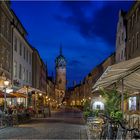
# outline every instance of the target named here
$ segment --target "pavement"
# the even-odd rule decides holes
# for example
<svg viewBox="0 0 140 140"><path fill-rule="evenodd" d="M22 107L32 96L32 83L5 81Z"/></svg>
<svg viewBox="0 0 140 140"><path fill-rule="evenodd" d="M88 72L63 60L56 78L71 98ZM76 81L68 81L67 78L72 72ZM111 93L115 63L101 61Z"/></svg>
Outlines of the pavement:
<svg viewBox="0 0 140 140"><path fill-rule="evenodd" d="M52 116L49 118L34 118L27 124L20 125L17 127L9 127L0 130L0 139L88 139L87 136L86 129L83 118L82 117L82 113L80 112L71 111L67 112L64 110L60 110L58 111L52 112Z"/></svg>

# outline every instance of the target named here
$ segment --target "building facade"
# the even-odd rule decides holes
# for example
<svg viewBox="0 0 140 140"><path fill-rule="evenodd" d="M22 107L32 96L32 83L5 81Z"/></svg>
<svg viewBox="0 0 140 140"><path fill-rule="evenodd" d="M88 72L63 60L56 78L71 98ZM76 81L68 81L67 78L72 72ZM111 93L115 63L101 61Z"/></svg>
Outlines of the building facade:
<svg viewBox="0 0 140 140"><path fill-rule="evenodd" d="M17 89L24 86L32 86L32 52L33 52L31 47L29 43L27 42L26 37L27 33L26 31L14 13L13 12L14 17L14 21L13 26L14 24L13 31L13 88L16 89Z"/></svg>
<svg viewBox="0 0 140 140"><path fill-rule="evenodd" d="M119 19L117 24L117 28L116 41L116 63L123 61L126 59L125 53L126 47L126 24L125 15L126 13L124 11L120 10L119 13Z"/></svg>
<svg viewBox="0 0 140 140"><path fill-rule="evenodd" d="M56 57L55 63L56 77L55 84L55 88L56 98L58 99L56 99L59 103L60 105L65 95L66 85L66 60L64 56L62 54L62 49L60 46L60 53L58 57Z"/></svg>
<svg viewBox="0 0 140 140"><path fill-rule="evenodd" d="M50 77L47 77L47 95L46 99L47 105L51 106L49 107L53 109L57 107L57 101L55 99L55 84L52 77L48 76Z"/></svg>
<svg viewBox="0 0 140 140"><path fill-rule="evenodd" d="M92 93L92 88L93 86L103 73L107 68L109 66L114 64L115 62L115 54L113 54L106 59L100 64L93 69L82 81L79 85L75 85L73 88L67 90L67 101L70 106L76 106L83 107L83 106L86 101L91 102L91 107L94 109L98 107L98 109L104 109L104 101L101 96L100 98L100 92Z"/></svg>
<svg viewBox="0 0 140 140"><path fill-rule="evenodd" d="M12 81L12 31L13 25L11 24L13 20L13 16L10 10L10 5L8 1L7 2L5 1L1 1L0 4L0 86L2 89L3 85L3 80L6 80L2 78L4 78L4 77L9 80Z"/></svg>
<svg viewBox="0 0 140 140"><path fill-rule="evenodd" d="M47 90L46 84L47 82L47 73L46 66L42 59L41 60L41 68L40 81L40 90L44 92L48 91Z"/></svg>
<svg viewBox="0 0 140 140"><path fill-rule="evenodd" d="M40 89L41 88L40 85L41 81L39 80L41 80L40 76L41 78L41 64L42 64L40 56L38 51L34 48L33 47L32 61L32 84L33 88Z"/></svg>
<svg viewBox="0 0 140 140"><path fill-rule="evenodd" d="M123 12L121 9L119 12L119 18L117 26L116 41L116 63L120 62L121 61L127 60L140 56L140 1L136 1L128 12Z"/></svg>
<svg viewBox="0 0 140 140"><path fill-rule="evenodd" d="M130 9L126 15L127 25L127 35L126 50L126 58L127 60L130 59L140 56L140 1L136 1L133 5L131 9Z"/></svg>

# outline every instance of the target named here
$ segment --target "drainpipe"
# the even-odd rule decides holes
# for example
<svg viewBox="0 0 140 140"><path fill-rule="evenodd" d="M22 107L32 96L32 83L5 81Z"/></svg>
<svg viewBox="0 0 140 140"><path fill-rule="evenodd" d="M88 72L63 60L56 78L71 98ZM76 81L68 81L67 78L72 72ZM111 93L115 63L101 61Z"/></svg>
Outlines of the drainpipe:
<svg viewBox="0 0 140 140"><path fill-rule="evenodd" d="M122 96L121 97L121 107L123 115L124 118L124 80L122 78L121 85L121 92Z"/></svg>

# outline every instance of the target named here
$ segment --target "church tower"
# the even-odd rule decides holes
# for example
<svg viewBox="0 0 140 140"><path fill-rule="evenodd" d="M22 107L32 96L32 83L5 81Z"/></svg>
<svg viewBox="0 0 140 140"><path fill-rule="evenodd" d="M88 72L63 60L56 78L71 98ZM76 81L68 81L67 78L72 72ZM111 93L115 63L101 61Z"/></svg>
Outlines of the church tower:
<svg viewBox="0 0 140 140"><path fill-rule="evenodd" d="M55 84L56 88L55 86L56 93L56 96L59 103L61 103L65 94L66 86L66 60L62 53L62 46L60 46L60 53L58 57L56 57L55 62L56 77Z"/></svg>

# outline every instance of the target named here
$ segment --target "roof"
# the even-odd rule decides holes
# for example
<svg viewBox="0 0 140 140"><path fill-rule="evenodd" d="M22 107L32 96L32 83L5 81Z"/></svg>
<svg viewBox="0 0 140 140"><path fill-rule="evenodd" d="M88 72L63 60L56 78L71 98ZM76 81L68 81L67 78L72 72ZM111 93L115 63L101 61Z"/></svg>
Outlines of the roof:
<svg viewBox="0 0 140 140"><path fill-rule="evenodd" d="M27 35L28 35L27 31L17 16L14 11L14 10L11 9L11 12L20 25L26 36Z"/></svg>
<svg viewBox="0 0 140 140"><path fill-rule="evenodd" d="M95 91L96 88L101 87L105 88L108 87L113 84L119 82L123 79L123 85L124 83L125 87L127 87L131 89L138 90L140 90L140 57L138 57L127 61L121 62L117 64L110 66L109 66L99 79L97 81L93 87L93 91Z"/></svg>

